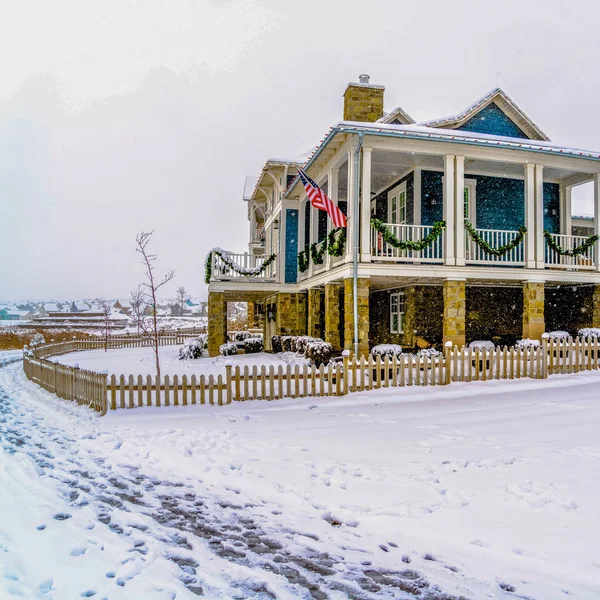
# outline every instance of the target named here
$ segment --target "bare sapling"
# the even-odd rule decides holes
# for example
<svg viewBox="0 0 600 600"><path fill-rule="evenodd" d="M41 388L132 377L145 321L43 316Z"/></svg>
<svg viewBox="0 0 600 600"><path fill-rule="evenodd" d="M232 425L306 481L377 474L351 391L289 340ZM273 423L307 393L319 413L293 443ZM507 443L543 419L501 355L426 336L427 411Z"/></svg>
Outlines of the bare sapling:
<svg viewBox="0 0 600 600"><path fill-rule="evenodd" d="M158 315L158 291L174 278L174 271L170 269L160 280L155 276L154 269L157 255L150 253L148 247L153 231L151 232L142 232L137 235L136 240L137 246L136 250L142 257L142 264L144 264L146 271L146 281L140 284L139 288L141 292L142 301L144 306L144 313L149 307L150 318L141 320L142 334L149 339L155 356L156 368L156 374L160 379L159 334L159 323L160 319Z"/></svg>
<svg viewBox="0 0 600 600"><path fill-rule="evenodd" d="M144 301L143 288L139 284L136 288L130 291L130 299L131 311L130 316L134 323L136 324L138 337L141 334L142 326L144 319L144 314L146 306Z"/></svg>
<svg viewBox="0 0 600 600"><path fill-rule="evenodd" d="M184 310L185 304L189 297L188 293L185 287L182 286L177 288L176 293L176 304L179 309L179 316L184 316Z"/></svg>
<svg viewBox="0 0 600 600"><path fill-rule="evenodd" d="M101 304L103 321L102 330L104 341L105 352L108 350L109 342L110 325L111 307L109 303L104 300Z"/></svg>

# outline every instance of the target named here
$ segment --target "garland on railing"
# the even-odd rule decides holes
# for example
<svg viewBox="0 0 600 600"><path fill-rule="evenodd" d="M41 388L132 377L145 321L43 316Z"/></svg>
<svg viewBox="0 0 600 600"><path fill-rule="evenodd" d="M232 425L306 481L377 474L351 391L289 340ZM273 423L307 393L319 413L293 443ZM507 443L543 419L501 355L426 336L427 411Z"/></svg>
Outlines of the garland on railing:
<svg viewBox="0 0 600 600"><path fill-rule="evenodd" d="M399 240L387 227L381 220L372 217L371 224L373 228L383 235L383 241L396 248L403 250L421 251L429 246L440 237L446 226L446 221L438 221L433 224L431 232L420 240Z"/></svg>
<svg viewBox="0 0 600 600"><path fill-rule="evenodd" d="M497 248L492 247L487 241L483 239L469 221L465 221L465 228L475 243L486 252L495 256L502 256L515 248L523 241L524 237L527 232L527 228L523 226L519 227L517 236L509 242Z"/></svg>
<svg viewBox="0 0 600 600"><path fill-rule="evenodd" d="M310 258L309 253L309 249L308 247L301 251L298 255L298 267L300 272L302 273L308 270L309 266Z"/></svg>
<svg viewBox="0 0 600 600"><path fill-rule="evenodd" d="M335 257L339 257L343 255L345 250L346 238L346 227L340 227L331 231L328 236L328 255ZM339 236L336 241L336 236L338 232L340 232Z"/></svg>
<svg viewBox="0 0 600 600"><path fill-rule="evenodd" d="M327 249L327 242L326 240L320 243L322 248L317 249L318 243L315 242L311 244L310 249L310 254L314 265L318 265L323 264L323 257Z"/></svg>
<svg viewBox="0 0 600 600"><path fill-rule="evenodd" d="M582 244L570 250L562 248L554 239L549 231L544 230L544 236L549 247L556 252L561 255L573 257L579 256L587 252L600 237L597 235L589 236Z"/></svg>
<svg viewBox="0 0 600 600"><path fill-rule="evenodd" d="M225 251L220 249L214 249L206 256L205 269L205 281L207 284L211 282L213 266L212 261L213 254L219 256L225 265L234 272L241 275L258 276L262 274L274 261L276 257L276 254L271 254L259 267L248 268L238 265L229 258L229 254Z"/></svg>

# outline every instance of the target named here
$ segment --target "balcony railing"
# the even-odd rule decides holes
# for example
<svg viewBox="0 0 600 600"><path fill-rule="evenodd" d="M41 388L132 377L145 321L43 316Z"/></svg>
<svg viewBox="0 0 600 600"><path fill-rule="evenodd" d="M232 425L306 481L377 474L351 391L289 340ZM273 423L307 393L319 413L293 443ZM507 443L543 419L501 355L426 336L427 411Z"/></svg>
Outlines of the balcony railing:
<svg viewBox="0 0 600 600"><path fill-rule="evenodd" d="M276 277L276 260L269 264L264 271L258 272L266 258L265 256L258 256L247 253L235 254L229 252L226 256L228 262L234 264L234 268L229 264L217 253L213 251L212 256L212 280L248 280L273 281Z"/></svg>
<svg viewBox="0 0 600 600"><path fill-rule="evenodd" d="M444 233L443 233L427 247L420 251L410 250L403 250L395 247L385 241L382 234L378 231L372 228L371 231L371 251L373 260L382 261L398 262L421 263L441 263L443 260L443 255ZM385 224L386 228L400 241L419 241L431 233L433 226L422 225L394 224Z"/></svg>
<svg viewBox="0 0 600 600"><path fill-rule="evenodd" d="M595 247L591 246L584 252L575 256L562 255L551 248L546 241L545 258L545 263L548 268L574 270L594 270L596 267ZM578 236L559 234L551 234L553 241L559 246L565 250L570 251L584 244L588 238L587 236Z"/></svg>
<svg viewBox="0 0 600 600"><path fill-rule="evenodd" d="M468 264L494 265L511 266L523 266L525 254L524 242L509 250L505 254L498 256L489 253L480 246L470 237L468 232L465 231L466 249L466 254L465 259ZM518 231L510 230L476 229L476 231L483 240L493 248L499 248L511 242L519 235Z"/></svg>

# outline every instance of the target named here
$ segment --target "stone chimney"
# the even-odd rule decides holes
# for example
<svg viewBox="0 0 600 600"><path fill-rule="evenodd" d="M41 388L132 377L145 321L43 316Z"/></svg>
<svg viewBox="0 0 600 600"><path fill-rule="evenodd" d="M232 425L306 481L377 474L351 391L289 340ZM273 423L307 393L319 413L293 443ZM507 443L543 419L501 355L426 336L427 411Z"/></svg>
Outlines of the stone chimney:
<svg viewBox="0 0 600 600"><path fill-rule="evenodd" d="M344 94L344 102L343 121L352 121L375 122L383 116L384 86L373 85L369 83L369 75L362 73L359 77L359 83L349 83Z"/></svg>

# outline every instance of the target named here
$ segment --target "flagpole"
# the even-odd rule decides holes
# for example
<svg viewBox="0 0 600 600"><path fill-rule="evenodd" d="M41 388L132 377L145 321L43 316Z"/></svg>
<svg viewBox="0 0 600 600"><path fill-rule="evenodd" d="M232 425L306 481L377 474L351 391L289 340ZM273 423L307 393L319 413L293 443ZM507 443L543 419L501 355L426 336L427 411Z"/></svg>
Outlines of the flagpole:
<svg viewBox="0 0 600 600"><path fill-rule="evenodd" d="M360 179L359 175L360 153L363 141L363 132L358 132L358 144L355 151L354 160L354 187L352 228L353 250L353 305L354 345L355 357L359 359L359 335L358 312L358 261L359 245L360 241L359 236L359 185Z"/></svg>

